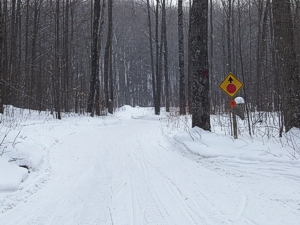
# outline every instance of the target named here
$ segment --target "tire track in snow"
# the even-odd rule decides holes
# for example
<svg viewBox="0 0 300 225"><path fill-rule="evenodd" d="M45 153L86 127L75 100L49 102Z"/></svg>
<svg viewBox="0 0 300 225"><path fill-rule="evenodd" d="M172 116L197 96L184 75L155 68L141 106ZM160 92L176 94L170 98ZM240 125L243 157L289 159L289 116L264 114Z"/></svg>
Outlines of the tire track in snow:
<svg viewBox="0 0 300 225"><path fill-rule="evenodd" d="M199 224L199 220L202 221L201 224L213 224L212 222L208 221L207 217L202 213L201 215L194 210L187 204L181 192L179 187L165 174L159 169L159 167L153 165L148 161L150 160L145 160L152 168L156 170L161 174L168 189L171 190L170 193L172 195L176 198L178 199L178 201L182 208L190 218L190 223L192 222L196 223L192 216L197 217L198 217L197 223ZM155 140L158 133L154 131L153 133L154 135L152 136L148 135L154 140L149 140L147 144L149 144ZM161 144L159 144L160 148L158 148L158 151L164 152L169 149L167 148ZM221 220L221 221L228 220L223 216ZM156 145L152 147L155 149ZM164 158L168 158L166 157L161 157ZM222 213L219 214L222 215ZM202 218L204 217L205 219Z"/></svg>
<svg viewBox="0 0 300 225"><path fill-rule="evenodd" d="M299 193L299 183L298 176L294 171L299 171L300 168L298 164L294 165L287 163L267 163L256 161L247 161L231 159L209 159L200 161L201 165L212 171L216 172L222 176L226 176L230 180L235 183L247 198L247 204L244 208L242 214L234 220L235 224L241 223L260 224L264 223L267 221L273 225L290 224L297 224L296 218L300 218L300 199L294 199L293 196L293 192ZM293 199L293 203L288 201L288 199ZM281 185L285 182L285 186ZM289 218L285 216L289 214Z"/></svg>
<svg viewBox="0 0 300 225"><path fill-rule="evenodd" d="M34 194L30 199L31 203L19 208L20 216L24 216L24 222L19 217L12 224L30 225L41 224L62 224L66 225L83 224L124 224L132 225L165 224L179 225L186 224L205 224L210 225L229 224L224 205L230 203L225 194L231 195L234 190L230 189L231 182L190 160L183 157L162 137L158 121L129 120L117 125L96 128L71 137L64 138L51 154L54 174L45 187L40 190L39 194ZM216 181L224 182L224 200L219 200L209 193L211 188L217 193L223 190ZM234 204L230 212L232 215L237 208ZM237 196L234 200L241 200ZM214 205L208 206L211 201ZM214 209L217 213L213 214Z"/></svg>

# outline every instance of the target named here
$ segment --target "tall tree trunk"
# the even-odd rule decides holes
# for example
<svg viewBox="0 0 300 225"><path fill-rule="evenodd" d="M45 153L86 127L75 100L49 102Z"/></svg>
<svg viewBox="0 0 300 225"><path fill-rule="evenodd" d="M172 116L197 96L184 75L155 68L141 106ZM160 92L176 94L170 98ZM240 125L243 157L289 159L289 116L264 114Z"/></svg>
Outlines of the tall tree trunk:
<svg viewBox="0 0 300 225"><path fill-rule="evenodd" d="M3 29L3 37L2 35L3 41L2 40L3 47L3 51L2 55L3 66L2 66L4 85L2 86L3 88L3 104L9 104L9 97L8 99L9 93L9 87L8 83L9 79L9 73L8 64L9 60L8 51L8 30L7 26L8 20L8 11L7 0L4 0L3 3L2 21L3 21L2 25Z"/></svg>
<svg viewBox="0 0 300 225"><path fill-rule="evenodd" d="M64 73L63 74L63 78L64 82L63 83L64 103L64 110L67 112L69 112L70 99L69 92L70 70L69 67L69 48L70 44L69 37L69 9L70 7L69 0L66 0L65 8L64 13L64 26L63 35L64 40L63 49L63 69Z"/></svg>
<svg viewBox="0 0 300 225"><path fill-rule="evenodd" d="M54 86L55 92L55 104L56 118L60 120L61 118L60 98L61 82L61 75L60 56L60 34L59 30L60 18L59 20L60 14L60 9L59 0L56 0L56 14L55 12L56 20L56 27L55 50L55 61L56 59L55 66L55 88Z"/></svg>
<svg viewBox="0 0 300 225"><path fill-rule="evenodd" d="M27 0L26 3L26 14L25 31L25 66L24 83L24 87L23 96L29 92L31 83L29 78L30 74L30 67L29 58L30 60L29 53L29 14L29 1L31 0ZM24 107L30 108L29 107L29 102L26 106L25 101L23 98L24 104L23 102Z"/></svg>
<svg viewBox="0 0 300 225"><path fill-rule="evenodd" d="M272 3L273 8L274 26L275 44L277 52L277 62L279 69L279 79L281 91L283 110L284 116L284 120L286 131L288 131L293 127L300 128L300 93L299 72L298 63L297 65L296 56L294 38L293 26L292 17L289 0L274 0Z"/></svg>
<svg viewBox="0 0 300 225"><path fill-rule="evenodd" d="M92 67L91 71L90 88L88 99L88 101L87 112L89 112L93 117L94 113L95 96L96 86L97 76L100 76L97 73L98 64L99 60L98 61L99 56L98 49L98 31L101 7L100 0L94 0L94 11L93 16L94 14L92 33L92 63L91 67Z"/></svg>
<svg viewBox="0 0 300 225"><path fill-rule="evenodd" d="M228 9L226 17L226 28L227 32L226 36L227 40L227 73L232 72L232 55L231 42L232 22L231 24L232 18L232 0L228 0ZM225 9L226 5L226 4L224 0L222 0L222 4Z"/></svg>
<svg viewBox="0 0 300 225"><path fill-rule="evenodd" d="M3 28L2 11L2 1L0 1L0 113L4 114L2 113L4 112L3 105L3 86L2 88L3 82Z"/></svg>
<svg viewBox="0 0 300 225"><path fill-rule="evenodd" d="M150 55L151 65L151 69L152 85L152 89L153 101L155 107L156 101L156 89L155 78L154 65L154 61L152 41L152 31L151 22L150 5L149 0L147 0L147 9L148 21L149 37Z"/></svg>
<svg viewBox="0 0 300 225"><path fill-rule="evenodd" d="M15 83L16 87L20 90L22 86L21 82L22 78L22 73L23 69L21 68L22 56L22 23L21 0L19 0L17 1L16 24L16 34L18 42L17 44L18 50L16 54L17 56L16 64L15 77ZM18 91L16 94L16 103L17 107L20 107L21 105L20 103L22 102L21 97L22 99L22 94Z"/></svg>
<svg viewBox="0 0 300 225"><path fill-rule="evenodd" d="M31 78L30 96L35 98L37 95L37 81L38 77L36 74L36 69L37 65L36 58L36 50L38 31L39 27L40 5L41 4L40 1L36 0L35 0L34 7L34 17L33 32L32 36L31 55L31 75L30 80ZM35 104L30 106L34 108L35 108L36 104L35 106L36 103L32 103ZM56 16L58 17L57 19L59 20L59 15Z"/></svg>
<svg viewBox="0 0 300 225"><path fill-rule="evenodd" d="M162 5L162 31L164 50L164 66L165 84L165 98L166 112L170 112L170 103L169 86L169 78L168 59L168 49L167 32L166 15L166 11L165 0L163 0Z"/></svg>
<svg viewBox="0 0 300 225"><path fill-rule="evenodd" d="M97 73L98 75L96 78L96 94L95 111L97 116L100 116L103 106L103 99L100 94L100 59L102 44L102 34L104 22L105 6L106 8L105 0L103 0L102 3L102 7L100 21L100 25L98 35L98 63L96 75Z"/></svg>
<svg viewBox="0 0 300 225"><path fill-rule="evenodd" d="M11 105L14 101L13 90L11 86L13 85L13 80L15 67L16 53L16 0L12 0L11 3L11 23L10 32L11 30L10 37L10 51L9 64L8 73L9 79L8 77L9 87L8 99Z"/></svg>
<svg viewBox="0 0 300 225"><path fill-rule="evenodd" d="M178 36L179 56L179 99L180 115L182 115L186 114L186 109L185 90L185 80L184 61L184 44L183 25L183 13L182 6L183 2L182 0L178 0Z"/></svg>
<svg viewBox="0 0 300 225"><path fill-rule="evenodd" d="M191 23L192 21L191 30L191 71L194 80L193 91L193 104L192 127L196 126L206 130L210 130L210 112L209 89L209 75L208 52L208 0L194 0L191 11Z"/></svg>
<svg viewBox="0 0 300 225"><path fill-rule="evenodd" d="M160 115L160 111L161 95L161 77L160 64L160 60L159 41L159 18L159 0L156 0L155 20L155 36L156 54L156 92L155 101L156 99L155 106L155 113L156 115Z"/></svg>
<svg viewBox="0 0 300 225"><path fill-rule="evenodd" d="M193 84L194 86L193 78L191 70L192 65L190 64L192 63L191 56L191 38L192 32L191 27L192 23L191 18L192 0L190 0L189 3L190 8L189 13L189 18L188 43L188 112L191 116L192 115L192 111L193 93Z"/></svg>
<svg viewBox="0 0 300 225"><path fill-rule="evenodd" d="M248 98L248 94L246 90L245 79L244 65L242 44L242 39L241 32L242 28L241 21L241 17L242 13L241 12L240 1L242 0L238 0L238 48L240 63L241 68L241 72L242 80L244 84L243 91L244 95L246 112L247 116L248 124L248 129L250 137L252 136L251 131L250 117L249 113L248 102L247 103Z"/></svg>
<svg viewBox="0 0 300 225"><path fill-rule="evenodd" d="M111 74L109 70L110 70L111 66L110 65L110 50L112 42L112 0L109 0L108 3L108 33L106 45L105 49L104 64L104 84L105 98L106 108L107 108L109 113L113 113L113 104L112 100L114 99L110 99L111 95L111 93L109 89L110 85L109 84L110 79L109 75Z"/></svg>
<svg viewBox="0 0 300 225"><path fill-rule="evenodd" d="M113 60L112 51L113 29L113 0L110 0L108 3L108 22L109 30L110 34L108 38L109 38L110 45L109 46L109 74L110 92L110 100L108 110L109 113L113 114L114 101L114 97L113 78L113 64L112 66Z"/></svg>
<svg viewBox="0 0 300 225"><path fill-rule="evenodd" d="M263 101L266 97L266 91L264 87L263 89L263 83L266 82L265 77L266 52L266 45L267 23L267 14L270 2L271 1L267 0L266 5L264 10L263 3L259 3L259 19L258 30L259 28L258 37L257 59L257 88L257 93L259 93L257 96L257 105L258 111L264 111L268 109L266 107L267 103Z"/></svg>
<svg viewBox="0 0 300 225"><path fill-rule="evenodd" d="M215 84L214 80L215 78L213 72L213 54L214 38L213 21L213 2L214 1L210 0L209 4L210 8L210 32L209 36L210 40L210 57L209 62L210 78L210 87L212 90L212 86ZM215 113L215 111L216 101L212 101L213 113Z"/></svg>

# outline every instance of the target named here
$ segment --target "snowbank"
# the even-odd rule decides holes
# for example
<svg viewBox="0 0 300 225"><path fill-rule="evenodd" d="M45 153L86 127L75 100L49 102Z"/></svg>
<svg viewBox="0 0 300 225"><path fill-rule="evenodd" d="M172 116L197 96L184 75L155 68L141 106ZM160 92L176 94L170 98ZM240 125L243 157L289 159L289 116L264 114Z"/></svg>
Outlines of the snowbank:
<svg viewBox="0 0 300 225"><path fill-rule="evenodd" d="M40 171L42 163L44 170L50 167L47 156L52 146L59 144L62 139L71 135L88 130L94 127L113 125L129 119L157 120L167 117L163 109L160 116L154 115L153 108L143 108L139 107L123 106L112 115L101 117L90 117L86 115L64 115L63 120L56 120L48 113L41 113L25 110L18 110L11 107L9 109L14 111L14 118L8 117L1 120L8 123L2 123L0 140L4 140L0 147L0 191L13 191L22 188L20 184L35 172L41 174L46 171ZM240 136L237 140L233 139L228 133L220 132L223 128L214 124L214 132L208 132L198 128L190 129L190 118L177 122L175 116L166 120L173 124L171 129L162 119L161 127L167 135L184 145L191 152L204 158L228 158L266 162L281 162L298 163L298 159L300 155L300 130L295 128L285 134L283 138L273 138L266 140L258 137L254 138L250 138L244 135ZM219 118L218 123L223 124L227 125ZM184 128L177 129L182 122Z"/></svg>
<svg viewBox="0 0 300 225"><path fill-rule="evenodd" d="M271 140L266 143L262 141L243 137L239 137L239 139L233 139L233 137L206 131L197 127L196 127L189 130L189 132L179 132L174 135L175 140L181 143L190 151L204 158L233 158L242 160L246 160L266 162L281 162L300 163L300 162L296 160L299 155L299 150L291 148L292 144L287 142L293 137L295 146L300 146L300 130L295 128L286 134L284 134L290 138L282 138L286 141L280 143L277 139ZM296 157L291 157L292 153Z"/></svg>
<svg viewBox="0 0 300 225"><path fill-rule="evenodd" d="M36 172L42 176L44 176L45 171L51 165L44 165L44 171L40 171L41 165L46 161L47 163L47 155L53 145L59 144L60 140L75 133L90 129L94 126L104 126L116 124L121 121L116 116L100 117L92 117L81 115L70 115L64 114L62 120L57 120L53 118L53 116L46 112L40 113L33 111L17 109L12 107L7 107L8 115L14 115L13 117L9 116L1 118L3 122L1 127L0 140L4 140L0 147L0 192L5 191L14 191L23 188L22 182L26 181L30 175ZM32 177L39 175L35 174Z"/></svg>

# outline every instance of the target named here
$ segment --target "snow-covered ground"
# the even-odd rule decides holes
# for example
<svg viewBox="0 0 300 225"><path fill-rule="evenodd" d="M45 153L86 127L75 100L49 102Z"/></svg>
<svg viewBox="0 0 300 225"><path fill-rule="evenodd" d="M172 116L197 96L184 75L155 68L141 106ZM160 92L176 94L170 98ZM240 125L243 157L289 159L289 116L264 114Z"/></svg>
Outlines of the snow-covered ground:
<svg viewBox="0 0 300 225"><path fill-rule="evenodd" d="M256 128L256 134L251 139L241 127L239 140L234 140L228 133L227 118L212 117L212 132L207 132L197 128L189 129L189 117L176 118L170 115L154 116L152 109L124 106L111 116L96 118L74 115L65 115L62 121L54 120L51 114L9 108L10 117L2 117L0 155L0 225L20 225L51 224L55 225L110 224L118 225L165 224L207 224L216 225L225 224L246 225L250 224L269 225L300 225L300 163L299 159L300 133L298 129L293 129L280 140L268 127L262 135L263 126Z"/></svg>

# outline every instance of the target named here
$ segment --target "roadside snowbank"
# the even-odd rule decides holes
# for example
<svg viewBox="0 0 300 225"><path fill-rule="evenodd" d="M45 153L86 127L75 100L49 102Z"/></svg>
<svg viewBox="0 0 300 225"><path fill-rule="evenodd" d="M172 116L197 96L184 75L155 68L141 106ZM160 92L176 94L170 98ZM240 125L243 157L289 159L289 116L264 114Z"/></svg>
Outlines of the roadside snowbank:
<svg viewBox="0 0 300 225"><path fill-rule="evenodd" d="M51 151L51 147L59 143L60 140L72 134L83 131L92 127L105 126L119 123L119 118L113 116L94 118L81 115L72 115L64 114L62 120L57 120L53 118L53 116L46 112L40 113L33 111L17 109L12 107L8 107L8 111L14 111L14 120L9 117L3 117L2 120L3 121L0 136L0 140L4 140L0 146L0 192L6 191L15 191L23 188L22 183L27 180L30 179L29 176L34 177L40 176L39 179L44 180L47 175L45 172L50 166L47 157L49 151Z"/></svg>
<svg viewBox="0 0 300 225"><path fill-rule="evenodd" d="M181 143L185 146L192 152L201 156L205 158L217 157L222 158L234 158L244 160L258 161L265 162L284 162L299 163L299 161L295 161L295 158L291 158L287 151L287 147L284 146L280 143L273 141L275 140L271 141L264 143L258 140L248 140L243 138L235 139L232 137L206 131L205 131L197 127L191 129L189 133L177 133L174 137L177 141ZM297 137L300 133L299 129L294 128L292 132L294 137ZM285 135L291 135L289 132Z"/></svg>

